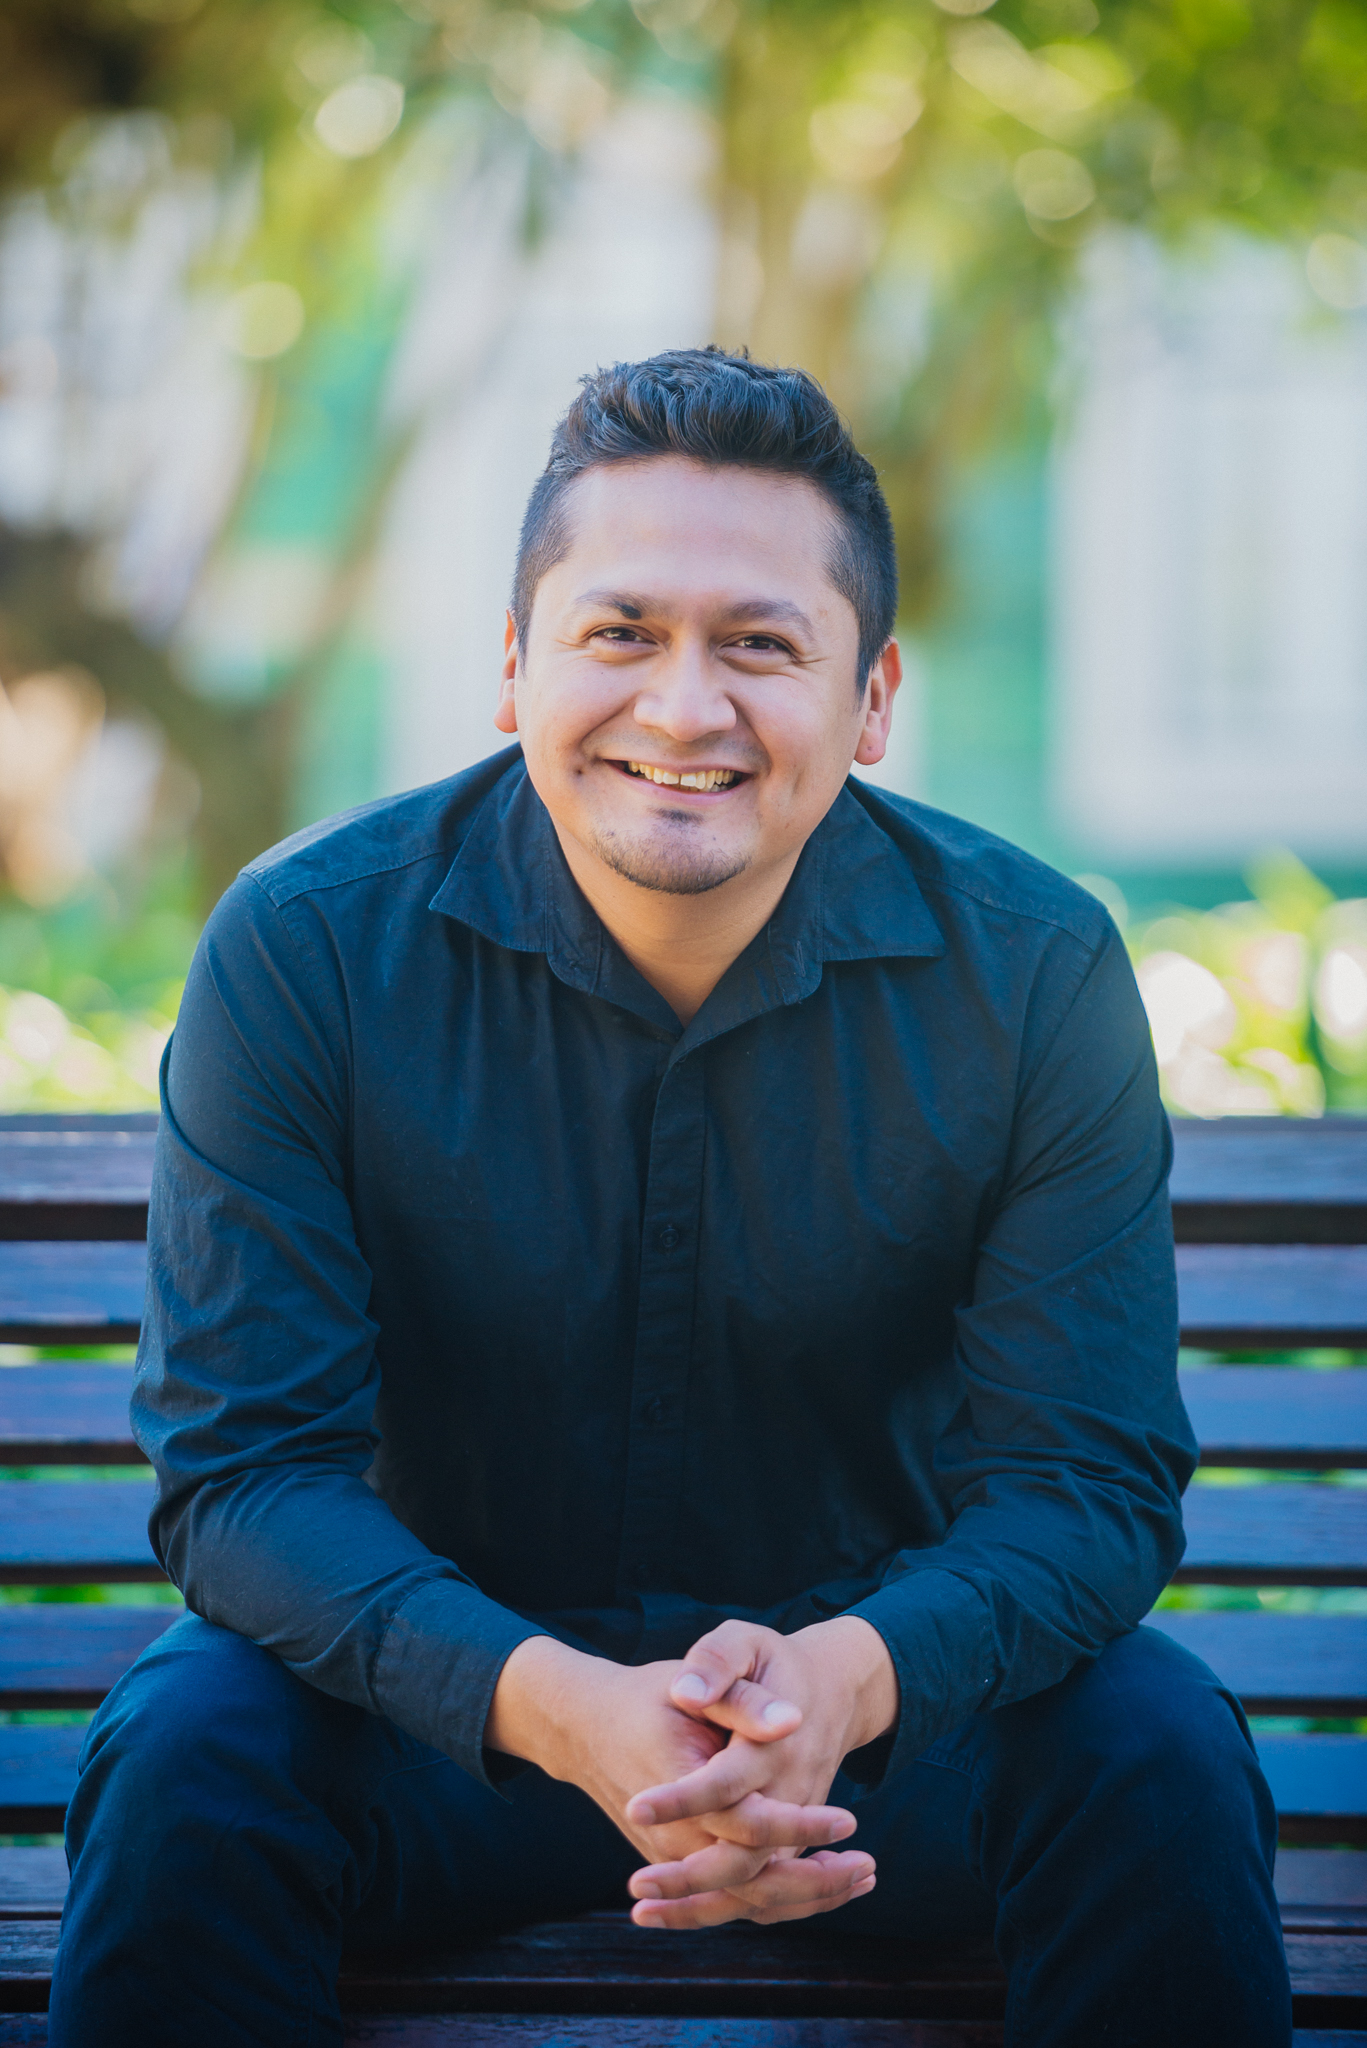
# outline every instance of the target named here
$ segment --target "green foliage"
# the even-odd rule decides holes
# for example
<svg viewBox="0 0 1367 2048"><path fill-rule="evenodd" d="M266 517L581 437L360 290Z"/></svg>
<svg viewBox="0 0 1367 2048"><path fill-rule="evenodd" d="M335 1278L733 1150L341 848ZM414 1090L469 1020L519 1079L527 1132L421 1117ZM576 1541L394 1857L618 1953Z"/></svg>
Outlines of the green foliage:
<svg viewBox="0 0 1367 2048"><path fill-rule="evenodd" d="M1058 311L1088 244L1101 228L1140 229L1174 242L1225 229L1308 239L1327 229L1353 240L1367 231L1367 19L1358 7L1269 0L1001 0L986 9L970 1L750 0L728 49L727 208L743 250L729 336L753 338L763 355L799 359L833 385L880 465L897 520L909 613L932 611L938 599L939 519L948 471L986 441L1027 426L1047 397Z"/></svg>
<svg viewBox="0 0 1367 2048"><path fill-rule="evenodd" d="M1127 935L1152 1024L1166 1100L1177 1114L1320 1114L1324 1111L1367 1112L1367 899L1337 901L1309 870L1287 853L1266 857L1249 871L1252 898L1203 913L1175 906L1133 925Z"/></svg>
<svg viewBox="0 0 1367 2048"><path fill-rule="evenodd" d="M176 1015L185 974L198 934L192 875L181 862L170 865L144 887L131 882L122 897L107 883L95 883L56 908L42 911L14 903L0 907L0 1112L83 1110L149 1110L158 1107L158 1061Z"/></svg>

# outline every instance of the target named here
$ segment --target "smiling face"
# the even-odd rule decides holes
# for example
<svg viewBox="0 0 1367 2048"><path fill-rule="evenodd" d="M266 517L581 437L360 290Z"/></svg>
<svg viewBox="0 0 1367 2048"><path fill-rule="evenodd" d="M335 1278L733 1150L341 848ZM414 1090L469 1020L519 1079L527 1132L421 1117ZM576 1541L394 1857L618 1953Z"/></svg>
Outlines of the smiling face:
<svg viewBox="0 0 1367 2048"><path fill-rule="evenodd" d="M739 878L790 873L802 846L833 803L853 762L881 760L900 669L894 642L876 665L867 691L856 693L858 629L855 611L829 577L835 513L807 480L736 467L714 468L671 456L590 468L566 496L571 545L536 588L525 649L510 643L497 723L521 737L529 774L579 872L578 852L642 889L680 896L714 891Z"/></svg>

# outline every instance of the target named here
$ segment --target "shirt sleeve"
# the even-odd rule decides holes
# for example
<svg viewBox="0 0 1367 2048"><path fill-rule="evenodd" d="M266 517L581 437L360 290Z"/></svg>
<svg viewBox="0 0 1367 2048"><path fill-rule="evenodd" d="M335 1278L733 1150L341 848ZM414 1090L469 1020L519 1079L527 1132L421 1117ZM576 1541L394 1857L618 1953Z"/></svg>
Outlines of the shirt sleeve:
<svg viewBox="0 0 1367 2048"><path fill-rule="evenodd" d="M369 1270L357 1244L347 1192L348 1034L339 974L301 923L294 931L258 882L245 874L217 907L198 950L162 1073L162 1113L149 1215L147 1300L132 1403L133 1432L155 1468L159 1489L149 1528L155 1553L194 1611L259 1643L315 1687L387 1717L485 1781L482 1735L497 1676L513 1647L539 1631L481 1593L453 1561L430 1552L365 1482L378 1440L371 1423L379 1384Z"/></svg>
<svg viewBox="0 0 1367 2048"><path fill-rule="evenodd" d="M1182 1557L1180 1497L1196 1463L1196 1447L1176 1382L1178 1319L1167 1175L1172 1151L1145 1016L1121 940L1112 927L1083 978L1061 999L1046 986L1066 979L1055 965L1036 993L1037 1028L1027 1031L1005 1177L977 1256L972 1293L956 1315L956 1361L964 1399L936 1447L936 1470L952 1502L944 1541L896 1555L877 1590L852 1609L880 1630L902 1686L900 1720L868 1764L895 1772L974 1711L1002 1706L1053 1685L1145 1616Z"/></svg>

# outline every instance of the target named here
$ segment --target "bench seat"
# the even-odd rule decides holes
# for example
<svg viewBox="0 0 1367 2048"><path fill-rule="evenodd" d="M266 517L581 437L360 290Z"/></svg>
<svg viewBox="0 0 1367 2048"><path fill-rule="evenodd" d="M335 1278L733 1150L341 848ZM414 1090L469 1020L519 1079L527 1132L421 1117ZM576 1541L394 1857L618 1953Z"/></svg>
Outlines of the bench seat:
<svg viewBox="0 0 1367 2048"><path fill-rule="evenodd" d="M976 1944L888 1949L827 1929L767 1934L739 1928L685 1939L645 1935L614 1913L536 1929L433 1956L348 1961L341 1984L350 2048L999 2048L1004 1985L992 1955ZM1173 1183L1182 1329L1189 1347L1244 1352L1308 1348L1367 1352L1367 1122L1179 1125ZM1269 1365L1195 1366L1182 1379L1207 1474L1187 1495L1188 1546L1178 1583L1252 1587L1367 1587L1367 1490L1350 1479L1367 1466L1367 1372ZM140 1315L154 1118L0 1118L0 1344L103 1345L132 1341ZM0 1370L0 1462L36 1475L7 1487L0 1527L0 1583L46 1587L159 1582L145 1531L151 1495L127 1426L128 1365L55 1361ZM1367 2048L1367 1855L1347 1844L1367 1844L1367 1736L1277 1731L1256 1738L1281 1816L1278 1888L1295 1991L1298 2048ZM1256 1610L1158 1609L1149 1622L1206 1659L1253 1714L1367 1718L1367 1614L1279 1612L1275 1600ZM144 1646L176 1618L177 1608L76 1602L0 1606L0 1712L90 1710ZM27 1846L0 1854L0 2048L38 2048L66 1876L60 1850ZM84 1730L70 1724L0 1725L0 1833L49 1834L60 1828ZM122 1476L69 1480L43 1469L124 1466Z"/></svg>
<svg viewBox="0 0 1367 2048"><path fill-rule="evenodd" d="M843 2030L861 2022L997 2022L998 2032L976 2038L999 2043L1006 1984L988 1943L893 1944L806 1929L799 1935L736 1927L682 1937L650 1936L633 1927L624 1913L596 1913L433 1954L385 1961L348 1957L338 1982L344 2010L406 2019L413 2014L538 2016L542 2048L561 2048L560 2019L588 2015L596 2028L615 2017L654 2021L654 2030L625 2037L657 2047L660 2022L701 2019L809 2022L826 2018L840 2027L831 2042L861 2039ZM1355 1979L1361 1937L1339 1931L1289 1932L1284 1936L1292 1973L1295 2020L1303 2028L1350 2026L1363 2016ZM41 2012L46 2006L58 1934L55 1920L0 1921L0 1967L10 1991L11 2011ZM410 2048L425 2036L404 2026L390 2037ZM916 2041L916 2034L875 2032L866 2040ZM694 2038L712 2048L721 2036L711 2029ZM976 2037L955 2032L942 2038L960 2044ZM752 2041L783 2040L784 2035L757 2033ZM446 2038L464 2043L468 2035L453 2030ZM370 2039L359 2027L347 2039Z"/></svg>

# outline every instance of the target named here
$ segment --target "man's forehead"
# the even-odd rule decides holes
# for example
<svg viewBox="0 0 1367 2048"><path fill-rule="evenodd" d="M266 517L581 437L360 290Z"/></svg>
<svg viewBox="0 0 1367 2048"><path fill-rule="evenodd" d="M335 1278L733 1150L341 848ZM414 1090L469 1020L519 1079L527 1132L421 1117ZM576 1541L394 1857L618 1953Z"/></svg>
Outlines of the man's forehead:
<svg viewBox="0 0 1367 2048"><path fill-rule="evenodd" d="M838 541L838 519L821 491L805 478L731 465L707 465L667 455L646 460L597 465L575 480L564 500L564 549L552 568L558 605L574 608L595 604L616 609L622 617L657 615L704 596L712 613L738 622L760 614L806 631L843 596L830 575Z"/></svg>

